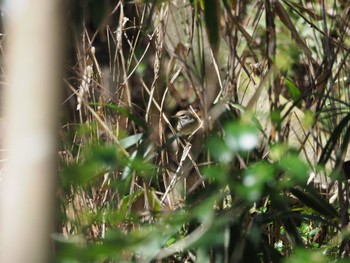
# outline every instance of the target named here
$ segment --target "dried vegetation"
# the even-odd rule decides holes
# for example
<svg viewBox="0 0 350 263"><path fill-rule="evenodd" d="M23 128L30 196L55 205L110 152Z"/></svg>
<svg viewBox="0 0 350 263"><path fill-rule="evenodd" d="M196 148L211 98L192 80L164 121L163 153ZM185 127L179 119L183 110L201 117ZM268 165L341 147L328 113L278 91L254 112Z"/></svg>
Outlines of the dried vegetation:
<svg viewBox="0 0 350 263"><path fill-rule="evenodd" d="M346 1L195 1L176 0L139 3L105 1L103 5L93 1L85 8L84 24L73 24L71 53L75 56L68 64L69 74L65 80L68 90L64 105L68 117L61 129L59 216L57 243L59 263L71 258L77 262L241 262L278 262L291 255L307 260L321 252L332 258L349 256L348 221L349 194L347 180L350 174L343 163L348 159L348 144L350 135L349 88L350 4ZM178 110L190 110L201 122L201 127L188 137L177 134L174 116ZM98 7L105 7L98 16L93 12ZM307 249L309 253L297 252L296 247Z"/></svg>

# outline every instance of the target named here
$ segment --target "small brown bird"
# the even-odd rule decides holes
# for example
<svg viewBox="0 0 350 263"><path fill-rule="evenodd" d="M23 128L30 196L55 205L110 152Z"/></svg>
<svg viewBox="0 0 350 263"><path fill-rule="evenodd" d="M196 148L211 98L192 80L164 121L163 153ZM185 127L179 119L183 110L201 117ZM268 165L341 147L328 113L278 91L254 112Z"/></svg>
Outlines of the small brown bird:
<svg viewBox="0 0 350 263"><path fill-rule="evenodd" d="M199 119L198 117L193 115L190 111L186 110L179 110L173 117L177 119L177 121L176 130L182 135L189 135L195 132L199 128L201 124Z"/></svg>

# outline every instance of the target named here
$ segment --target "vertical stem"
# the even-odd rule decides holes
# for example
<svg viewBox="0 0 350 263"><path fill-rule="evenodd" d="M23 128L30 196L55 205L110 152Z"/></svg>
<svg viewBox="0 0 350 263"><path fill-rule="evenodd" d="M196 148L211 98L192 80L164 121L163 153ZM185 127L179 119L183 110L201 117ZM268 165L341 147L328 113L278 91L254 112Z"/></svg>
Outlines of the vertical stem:
<svg viewBox="0 0 350 263"><path fill-rule="evenodd" d="M22 262L33 263L50 262L50 233L53 227L54 180L57 170L55 165L56 153L56 138L55 131L57 127L58 84L60 69L59 59L61 59L62 46L60 44L63 39L60 34L58 1L50 0L7 0L8 13L6 33L7 37L6 56L8 62L7 69L7 76L9 80L9 86L4 87L5 91L3 109L6 123L5 138L1 138L7 151L5 170L1 183L0 198L0 262L7 262L18 263Z"/></svg>
<svg viewBox="0 0 350 263"><path fill-rule="evenodd" d="M271 4L271 0L265 0L266 25L266 38L267 48L266 53L268 64L268 68L271 69L275 60L276 50L276 33L274 19L274 8ZM271 107L270 109L272 113L277 107L278 95L276 91L276 81L275 74L272 74L271 81L272 79L271 86L269 89L269 99L271 103ZM271 141L275 141L276 129L275 125L272 123L271 137Z"/></svg>

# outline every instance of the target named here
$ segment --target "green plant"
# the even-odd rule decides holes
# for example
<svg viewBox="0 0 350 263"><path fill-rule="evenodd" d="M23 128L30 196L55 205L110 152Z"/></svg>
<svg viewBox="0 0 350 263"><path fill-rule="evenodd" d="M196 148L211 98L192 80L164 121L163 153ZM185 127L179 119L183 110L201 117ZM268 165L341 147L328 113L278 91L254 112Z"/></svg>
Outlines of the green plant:
<svg viewBox="0 0 350 263"><path fill-rule="evenodd" d="M331 186L346 184L341 167L346 157L349 138L348 89L348 45L346 16L349 5L342 2L332 8L328 0L325 4L283 1L190 1L186 2L164 1L118 4L109 10L110 17L119 22L94 32L86 30L80 44L75 47L79 59L72 78L65 81L78 99L78 120L62 128L62 140L60 183L60 226L55 238L57 246L56 262L294 262L319 259L321 249L326 256L319 260L327 262L349 252L346 248L348 194L345 187L339 187L337 195ZM174 115L179 110L197 111L203 121L201 128L190 135L176 133ZM105 63L94 50L95 44L109 56ZM336 32L340 38L332 37L329 32Z"/></svg>

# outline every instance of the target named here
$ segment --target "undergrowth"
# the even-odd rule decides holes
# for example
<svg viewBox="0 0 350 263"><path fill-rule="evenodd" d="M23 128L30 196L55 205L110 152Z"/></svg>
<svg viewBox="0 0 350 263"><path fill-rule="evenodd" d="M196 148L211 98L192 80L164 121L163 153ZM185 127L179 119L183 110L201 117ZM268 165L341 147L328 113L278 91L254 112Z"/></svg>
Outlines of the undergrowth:
<svg viewBox="0 0 350 263"><path fill-rule="evenodd" d="M179 1L139 1L135 3L125 1L90 1L84 10L72 8L84 23L71 22L72 32L70 51L74 58L68 62L67 88L65 124L60 128L60 181L57 232L55 236L56 262L281 262L330 261L349 257L348 220L349 196L347 180L350 176L347 166L349 134L349 21L350 5L345 1ZM189 135L183 135L176 130L176 113L180 110L192 111L201 121L201 127Z"/></svg>

